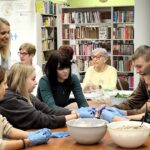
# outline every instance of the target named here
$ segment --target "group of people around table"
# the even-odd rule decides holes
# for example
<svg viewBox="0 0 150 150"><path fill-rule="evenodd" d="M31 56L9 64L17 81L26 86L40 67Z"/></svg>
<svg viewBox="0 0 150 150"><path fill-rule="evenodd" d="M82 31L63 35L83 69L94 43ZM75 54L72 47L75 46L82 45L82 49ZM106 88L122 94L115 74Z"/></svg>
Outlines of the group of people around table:
<svg viewBox="0 0 150 150"><path fill-rule="evenodd" d="M0 18L0 96L0 149L19 149L40 144L47 143L50 138L55 137L67 136L67 134L62 132L58 133L53 133L49 129L62 127L65 126L66 121L79 118L96 118L94 117L102 118L108 121L108 122L122 120L128 120L132 119L139 120L144 116L145 110L145 103L149 100L150 82L150 47L145 45L138 47L132 57L133 64L137 72L141 76L139 84L131 96L124 102L118 105L111 107L104 105L97 108L90 108L84 96L80 82L80 78L78 70L75 63L72 61L74 50L69 46L61 46L58 50L51 53L44 69L44 75L41 75L41 78L38 78L38 86L36 80L36 76L40 74L41 71L36 68L39 68L33 65L32 61L36 51L34 45L27 43L22 44L19 49L19 54L21 62L15 63L9 68L9 58L10 28L9 22L3 18ZM94 90L100 87L103 89L115 89L117 81L117 70L113 67L107 64L107 61L109 57L106 49L102 48L98 48L92 51L92 57L93 65L88 68L83 81L83 90L86 91ZM79 108L75 110L70 110L64 107L75 101ZM76 99L70 101L69 97L72 91ZM28 130L29 129L41 129L33 132L27 132L22 130ZM33 95L33 90L37 87L37 95ZM9 141L4 140L3 137L14 139ZM8 67L9 71L5 71Z"/></svg>

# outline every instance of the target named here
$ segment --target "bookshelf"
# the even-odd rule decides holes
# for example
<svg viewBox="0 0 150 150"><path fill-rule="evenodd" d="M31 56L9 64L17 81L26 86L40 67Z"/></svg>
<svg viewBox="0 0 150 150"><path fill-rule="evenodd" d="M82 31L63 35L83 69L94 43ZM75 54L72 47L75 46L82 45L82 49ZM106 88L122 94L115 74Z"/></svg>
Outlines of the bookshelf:
<svg viewBox="0 0 150 150"><path fill-rule="evenodd" d="M121 78L123 78L128 81L130 90L131 89L133 89L134 85L133 81L134 73L133 67L132 64L131 57L134 52L134 7L130 6L126 7L113 7L113 33L112 49L112 53L113 59L112 57L113 62L113 66L118 70L118 76Z"/></svg>
<svg viewBox="0 0 150 150"><path fill-rule="evenodd" d="M40 16L39 15L40 25L40 35L41 45L42 53L41 51L42 59L42 64L46 64L45 63L48 59L49 55L52 50L56 50L57 48L57 25L56 27L57 21L57 17L56 13L57 5L51 1L38 0L37 2L36 0L36 11Z"/></svg>
<svg viewBox="0 0 150 150"><path fill-rule="evenodd" d="M98 47L103 47L107 48L108 52L111 53L111 8L109 7L98 9L100 8L62 8L62 44L65 45L71 45L73 48L75 52L75 57L74 57L79 68L81 74L84 74L89 65L89 60L90 62L92 50Z"/></svg>
<svg viewBox="0 0 150 150"><path fill-rule="evenodd" d="M110 7L94 7L72 8L62 8L62 36L61 34L62 40L62 45L71 45L75 51L75 55L74 57L79 68L81 74L84 74L90 63L92 50L96 48L101 47L106 48L110 56L110 64L114 66L118 71L118 76L127 80L131 90L133 87L133 67L131 61L131 56L134 51L134 6L125 6L117 7L114 6Z"/></svg>

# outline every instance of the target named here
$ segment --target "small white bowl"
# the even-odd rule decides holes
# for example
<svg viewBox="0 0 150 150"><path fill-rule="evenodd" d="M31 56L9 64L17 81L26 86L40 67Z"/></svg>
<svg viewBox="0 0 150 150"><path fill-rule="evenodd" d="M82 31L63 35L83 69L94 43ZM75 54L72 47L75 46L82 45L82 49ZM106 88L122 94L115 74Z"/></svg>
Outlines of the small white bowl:
<svg viewBox="0 0 150 150"><path fill-rule="evenodd" d="M67 126L69 132L73 138L77 143L89 145L91 144L95 144L99 142L104 136L106 132L107 128L107 121L101 119L89 118L81 118L79 119L74 119L66 122Z"/></svg>
<svg viewBox="0 0 150 150"><path fill-rule="evenodd" d="M108 124L108 131L110 135L110 136L114 142L115 143L120 146L126 148L136 148L144 144L144 142L148 139L150 131L150 125L147 123L143 123L141 127L141 122L137 121L120 121L118 122L113 122Z"/></svg>

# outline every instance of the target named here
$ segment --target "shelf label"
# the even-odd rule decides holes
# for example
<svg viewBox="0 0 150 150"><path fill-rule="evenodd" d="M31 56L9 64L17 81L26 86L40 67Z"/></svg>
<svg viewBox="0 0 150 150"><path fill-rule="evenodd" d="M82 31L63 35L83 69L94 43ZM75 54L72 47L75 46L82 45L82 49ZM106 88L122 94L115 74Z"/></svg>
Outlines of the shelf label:
<svg viewBox="0 0 150 150"><path fill-rule="evenodd" d="M70 24L70 28L75 29L76 27L76 25L74 24Z"/></svg>
<svg viewBox="0 0 150 150"><path fill-rule="evenodd" d="M76 40L72 39L70 39L70 45L76 45Z"/></svg>

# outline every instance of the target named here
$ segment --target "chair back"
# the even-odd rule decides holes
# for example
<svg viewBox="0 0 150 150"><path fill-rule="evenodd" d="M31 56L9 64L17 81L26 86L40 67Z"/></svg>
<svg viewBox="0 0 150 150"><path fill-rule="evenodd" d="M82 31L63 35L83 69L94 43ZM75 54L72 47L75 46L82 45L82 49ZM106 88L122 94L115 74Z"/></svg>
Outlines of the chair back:
<svg viewBox="0 0 150 150"><path fill-rule="evenodd" d="M129 90L129 84L125 79L119 78L118 77L117 82L116 88L119 90Z"/></svg>

